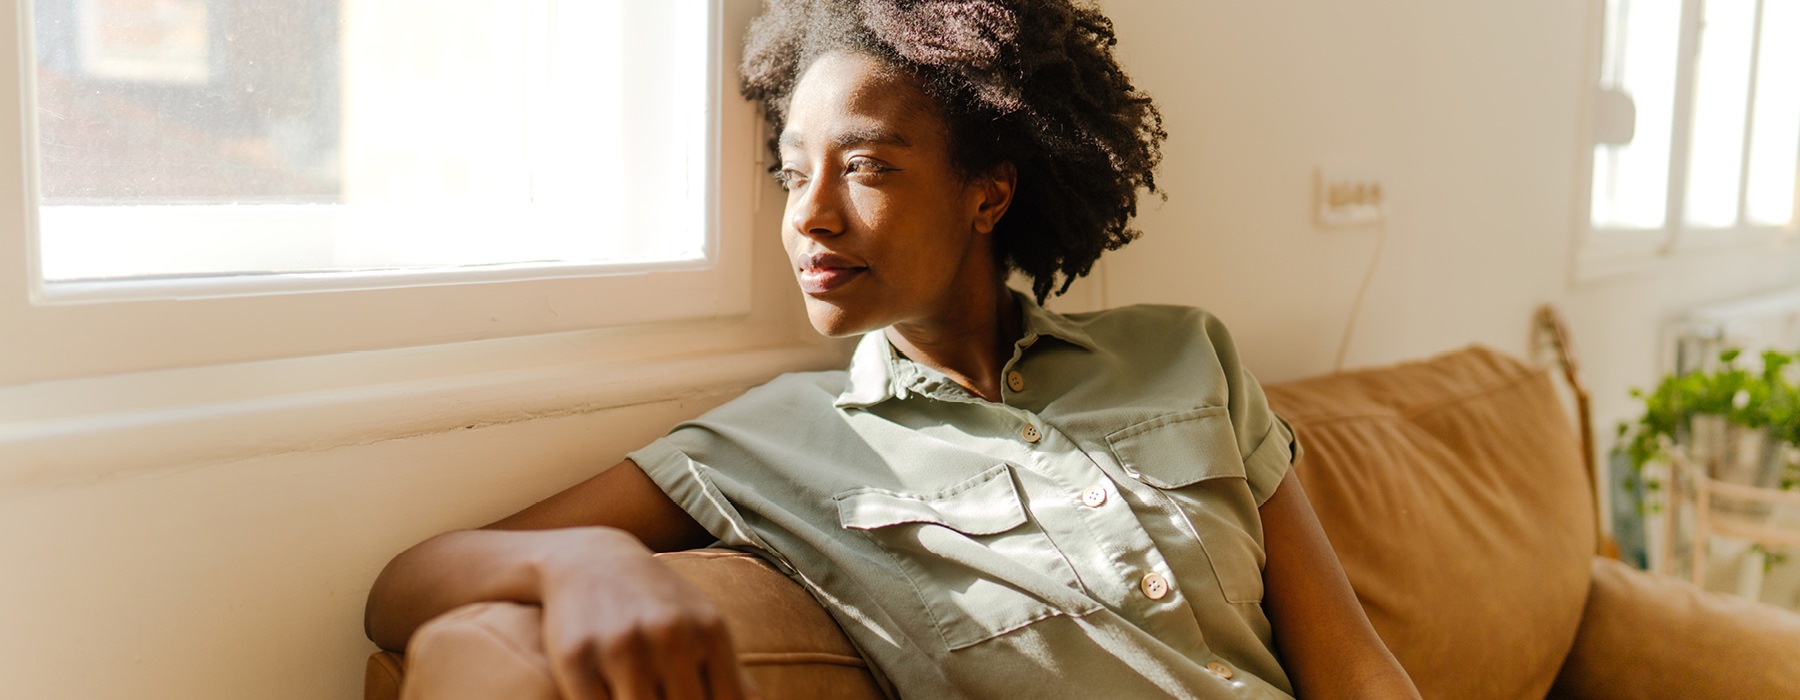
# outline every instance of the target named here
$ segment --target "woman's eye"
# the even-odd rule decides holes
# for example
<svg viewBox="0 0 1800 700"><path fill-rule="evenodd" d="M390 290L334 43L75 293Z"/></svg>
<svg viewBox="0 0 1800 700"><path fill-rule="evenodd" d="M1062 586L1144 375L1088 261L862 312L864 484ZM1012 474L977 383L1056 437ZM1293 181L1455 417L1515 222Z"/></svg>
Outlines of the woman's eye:
<svg viewBox="0 0 1800 700"><path fill-rule="evenodd" d="M847 169L847 173L854 174L867 174L882 173L891 171L892 169L879 162L869 158L859 157L850 160Z"/></svg>
<svg viewBox="0 0 1800 700"><path fill-rule="evenodd" d="M791 168L784 168L774 173L774 177L779 186L786 190L790 190L805 183L805 176L798 171Z"/></svg>

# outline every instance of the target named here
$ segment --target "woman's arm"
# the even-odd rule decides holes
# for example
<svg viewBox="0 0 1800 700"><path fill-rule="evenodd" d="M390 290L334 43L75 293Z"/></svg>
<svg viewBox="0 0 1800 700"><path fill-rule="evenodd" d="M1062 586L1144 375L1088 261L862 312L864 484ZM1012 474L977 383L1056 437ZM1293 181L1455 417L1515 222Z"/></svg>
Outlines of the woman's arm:
<svg viewBox="0 0 1800 700"><path fill-rule="evenodd" d="M651 557L652 552L705 546L713 538L658 488L634 462L627 461L505 519L478 530L456 531L433 537L394 558L375 581L366 604L366 634L383 648L402 649L418 626L444 612L471 603L502 600L539 604L544 608L545 649L564 697L667 698L740 698L738 667L721 619L714 608L686 582Z"/></svg>
<svg viewBox="0 0 1800 700"><path fill-rule="evenodd" d="M1373 629L1361 607L1294 472L1290 469L1273 495L1260 508L1266 554L1263 607L1272 624L1276 644L1299 699L1316 700L1324 698L1419 698L1418 692L1403 669Z"/></svg>

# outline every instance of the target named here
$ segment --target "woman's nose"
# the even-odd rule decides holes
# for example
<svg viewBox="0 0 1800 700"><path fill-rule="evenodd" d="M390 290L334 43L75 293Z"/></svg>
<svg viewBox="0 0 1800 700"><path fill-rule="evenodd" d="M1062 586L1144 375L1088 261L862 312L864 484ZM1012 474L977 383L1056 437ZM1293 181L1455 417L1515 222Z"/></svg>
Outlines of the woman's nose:
<svg viewBox="0 0 1800 700"><path fill-rule="evenodd" d="M811 237L824 237L835 236L843 231L844 225L841 196L836 183L822 177L809 183L801 189L791 192L788 208L788 217L795 232Z"/></svg>

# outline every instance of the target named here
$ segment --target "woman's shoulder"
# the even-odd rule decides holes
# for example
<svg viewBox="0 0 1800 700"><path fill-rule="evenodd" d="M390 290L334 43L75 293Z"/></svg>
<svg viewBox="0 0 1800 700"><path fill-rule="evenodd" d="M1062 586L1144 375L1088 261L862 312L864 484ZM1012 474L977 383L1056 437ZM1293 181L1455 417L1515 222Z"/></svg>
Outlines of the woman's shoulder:
<svg viewBox="0 0 1800 700"><path fill-rule="evenodd" d="M823 438L842 434L843 419L834 404L845 382L843 371L785 373L697 416L681 422L659 441L660 446L646 459L673 458L678 453L688 459L720 465L728 464L740 469L752 464L772 469L806 461L791 453L795 436L804 434L828 443Z"/></svg>
<svg viewBox="0 0 1800 700"><path fill-rule="evenodd" d="M1200 307L1169 304L1135 304L1107 309L1066 315L1069 322L1092 336L1096 343L1103 346L1117 345L1136 346L1147 339L1199 341L1209 345L1230 345L1230 335L1225 325L1217 316Z"/></svg>
<svg viewBox="0 0 1800 700"><path fill-rule="evenodd" d="M758 386L754 386L709 414L734 413L749 416L769 416L772 412L791 416L795 412L833 411L836 401L846 385L848 373L844 370L806 371L784 373Z"/></svg>
<svg viewBox="0 0 1800 700"><path fill-rule="evenodd" d="M730 446L734 449L751 449L755 445L767 445L769 436L793 436L799 431L815 436L836 435L846 430L844 414L836 405L846 385L848 372L842 370L785 373L678 424L669 432L669 437L678 438L690 447L709 445L715 448Z"/></svg>
<svg viewBox="0 0 1800 700"><path fill-rule="evenodd" d="M1065 318L1075 323L1084 324L1180 320L1184 321L1197 320L1216 320L1216 316L1202 307L1187 305L1159 303L1140 303L1091 311L1064 314Z"/></svg>
<svg viewBox="0 0 1800 700"><path fill-rule="evenodd" d="M1080 330L1115 372L1141 380L1146 386L1165 387L1191 381L1200 382L1199 395L1229 396L1248 379L1239 350L1231 334L1217 316L1199 307L1165 304L1140 304L1068 316L1069 325Z"/></svg>

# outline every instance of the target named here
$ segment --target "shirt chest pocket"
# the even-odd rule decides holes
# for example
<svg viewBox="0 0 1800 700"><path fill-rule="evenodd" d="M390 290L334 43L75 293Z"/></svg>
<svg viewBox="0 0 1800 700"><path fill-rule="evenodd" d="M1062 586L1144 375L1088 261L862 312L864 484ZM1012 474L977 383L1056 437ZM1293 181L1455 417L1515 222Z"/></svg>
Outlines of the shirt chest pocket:
<svg viewBox="0 0 1800 700"><path fill-rule="evenodd" d="M1260 603L1263 593L1262 572L1264 561L1260 516L1246 477L1246 470L1226 407L1206 407L1157 417L1109 434L1106 439L1120 466L1135 479L1156 490L1168 506L1175 508L1190 526L1224 599L1233 603Z"/></svg>
<svg viewBox="0 0 1800 700"><path fill-rule="evenodd" d="M930 493L908 493L877 489L860 489L835 496L843 528L863 532L903 572L950 650L964 648L1058 614L1084 615L1099 606L1081 592L1072 567L1042 529L1028 517L1008 466L1001 463L946 489Z"/></svg>

